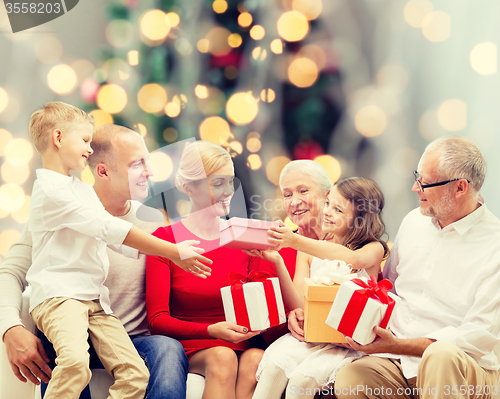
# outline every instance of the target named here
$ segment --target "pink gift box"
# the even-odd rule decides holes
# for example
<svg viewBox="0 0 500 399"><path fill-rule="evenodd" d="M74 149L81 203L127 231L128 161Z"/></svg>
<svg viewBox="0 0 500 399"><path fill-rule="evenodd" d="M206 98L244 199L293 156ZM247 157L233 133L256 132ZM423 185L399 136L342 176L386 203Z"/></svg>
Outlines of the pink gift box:
<svg viewBox="0 0 500 399"><path fill-rule="evenodd" d="M220 225L220 246L223 247L241 249L254 249L265 250L274 248L274 246L268 242L267 230L272 226L279 226L276 222L257 220L234 217L229 220L222 221Z"/></svg>

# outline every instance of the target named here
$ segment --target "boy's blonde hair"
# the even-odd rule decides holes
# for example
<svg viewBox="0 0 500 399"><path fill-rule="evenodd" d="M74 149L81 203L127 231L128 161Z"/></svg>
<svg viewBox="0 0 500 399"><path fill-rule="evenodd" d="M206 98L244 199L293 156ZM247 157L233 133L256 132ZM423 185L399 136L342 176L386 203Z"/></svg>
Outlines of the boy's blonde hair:
<svg viewBox="0 0 500 399"><path fill-rule="evenodd" d="M51 133L56 129L61 129L64 133L64 130L75 124L82 124L89 123L93 125L93 118L88 114L82 110L72 105L57 101L53 101L44 105L43 108L36 111L31 115L29 126L29 136L35 148L40 155L48 148Z"/></svg>

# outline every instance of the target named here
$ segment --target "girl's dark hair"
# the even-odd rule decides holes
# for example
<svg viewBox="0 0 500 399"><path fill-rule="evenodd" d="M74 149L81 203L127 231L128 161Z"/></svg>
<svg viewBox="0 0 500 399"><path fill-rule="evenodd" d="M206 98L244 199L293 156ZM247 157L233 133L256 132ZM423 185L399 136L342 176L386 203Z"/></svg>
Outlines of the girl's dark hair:
<svg viewBox="0 0 500 399"><path fill-rule="evenodd" d="M352 177L339 180L335 185L342 196L350 201L353 211L353 224L343 238L343 245L352 250L360 249L365 245L371 242L376 241L380 242L384 248L384 259L388 258L390 252L386 241L380 238L386 233L384 223L381 216L384 205L384 197L378 185L371 179L360 177Z"/></svg>

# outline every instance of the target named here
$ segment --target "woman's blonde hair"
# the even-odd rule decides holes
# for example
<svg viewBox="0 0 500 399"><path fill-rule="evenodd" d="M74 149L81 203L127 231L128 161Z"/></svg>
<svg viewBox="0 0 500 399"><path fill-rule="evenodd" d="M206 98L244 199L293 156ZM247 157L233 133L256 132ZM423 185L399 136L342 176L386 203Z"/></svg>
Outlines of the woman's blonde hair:
<svg viewBox="0 0 500 399"><path fill-rule="evenodd" d="M231 156L223 147L204 140L199 140L193 143L189 143L185 148L182 155L177 173L175 177L175 184L178 189L183 191L183 185L187 183L194 182L205 178L222 167L232 162Z"/></svg>
<svg viewBox="0 0 500 399"><path fill-rule="evenodd" d="M335 186L341 195L350 202L353 210L353 224L343 238L342 244L352 250L360 249L368 243L376 241L381 243L384 248L384 260L389 256L389 249L386 241L382 240L382 237L385 233L385 225L382 219L382 212L384 205L384 197L378 185L371 179L360 177L343 178L337 182Z"/></svg>

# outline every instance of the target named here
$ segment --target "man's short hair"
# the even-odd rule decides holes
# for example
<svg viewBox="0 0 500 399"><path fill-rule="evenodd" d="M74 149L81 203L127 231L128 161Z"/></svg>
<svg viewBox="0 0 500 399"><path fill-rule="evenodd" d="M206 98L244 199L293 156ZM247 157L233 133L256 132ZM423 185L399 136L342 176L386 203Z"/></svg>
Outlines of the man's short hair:
<svg viewBox="0 0 500 399"><path fill-rule="evenodd" d="M53 101L46 104L40 109L34 112L31 116L29 126L29 136L37 152L41 154L48 148L51 134L55 129L59 129L64 132L66 130L71 128L71 125L88 123L93 125L93 118L88 114L82 110L72 105L57 101Z"/></svg>
<svg viewBox="0 0 500 399"><path fill-rule="evenodd" d="M428 145L424 152L439 151L440 155L438 169L438 173L441 178L447 180L463 178L467 179L470 183L471 187L474 192L479 192L483 184L486 173L486 164L483 156L479 148L471 141L463 137L455 136L450 136L437 139Z"/></svg>
<svg viewBox="0 0 500 399"><path fill-rule="evenodd" d="M134 131L124 126L109 124L100 127L95 131L91 145L93 152L88 159L88 165L94 175L96 174L96 166L101 163L106 165L113 170L116 166L115 159L116 155L116 151L114 143L115 138L119 135L130 133L139 134Z"/></svg>

